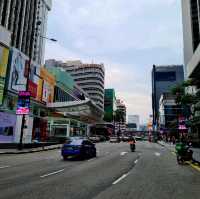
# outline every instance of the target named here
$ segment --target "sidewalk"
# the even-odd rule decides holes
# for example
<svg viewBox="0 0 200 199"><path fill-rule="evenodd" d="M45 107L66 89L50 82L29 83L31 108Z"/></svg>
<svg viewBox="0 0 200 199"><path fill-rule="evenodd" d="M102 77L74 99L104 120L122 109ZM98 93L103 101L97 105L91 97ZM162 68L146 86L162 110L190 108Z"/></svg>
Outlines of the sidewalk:
<svg viewBox="0 0 200 199"><path fill-rule="evenodd" d="M15 149L0 149L0 155L7 154L20 154L33 153L38 152L51 150L56 149L60 149L62 145L63 144L56 144L58 145L53 145L41 147L33 148L25 149L21 150Z"/></svg>
<svg viewBox="0 0 200 199"><path fill-rule="evenodd" d="M200 162L200 148L191 148L193 151L193 156L194 160L197 160L195 161ZM157 143L167 148L172 151L175 151L175 145L167 143L163 141L158 141Z"/></svg>

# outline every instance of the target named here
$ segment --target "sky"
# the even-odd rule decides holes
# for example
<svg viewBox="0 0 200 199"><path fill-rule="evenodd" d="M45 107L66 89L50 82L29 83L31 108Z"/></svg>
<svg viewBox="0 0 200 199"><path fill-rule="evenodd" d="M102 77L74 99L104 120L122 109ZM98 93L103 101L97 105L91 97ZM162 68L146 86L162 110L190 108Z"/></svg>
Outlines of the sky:
<svg viewBox="0 0 200 199"><path fill-rule="evenodd" d="M141 119L141 123L146 122L151 114L151 70L153 64L159 65L178 64L183 64L183 55L181 9L181 1L173 0L96 0L53 0L53 6L51 11L49 12L47 37L52 37L58 39L57 43L47 41L45 59L55 59L64 61L69 60L80 60L85 63L104 63L106 73L105 80L105 88L115 88L117 98L123 100L127 107L127 114L139 114Z"/></svg>

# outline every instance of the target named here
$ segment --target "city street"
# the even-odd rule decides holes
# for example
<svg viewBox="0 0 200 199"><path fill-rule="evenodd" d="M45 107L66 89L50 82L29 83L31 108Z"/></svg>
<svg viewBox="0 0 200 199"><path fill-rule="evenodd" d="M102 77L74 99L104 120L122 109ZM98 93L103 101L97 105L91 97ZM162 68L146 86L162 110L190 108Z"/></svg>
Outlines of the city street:
<svg viewBox="0 0 200 199"><path fill-rule="evenodd" d="M128 143L111 144L107 142L97 144L98 156L95 158L83 161L77 160L73 160L63 161L60 155L60 150L55 150L30 154L10 155L0 155L0 198L5 199L13 198L18 199L38 198L42 199L46 198L71 199L88 199L92 198L99 199L130 199L135 198L139 199L143 198L147 199L152 198L167 199L171 198L178 199L188 199L199 198L200 192L200 172L188 165L184 166L177 165L175 155L167 149L157 144L145 142L137 142L137 146L136 152L130 152Z"/></svg>

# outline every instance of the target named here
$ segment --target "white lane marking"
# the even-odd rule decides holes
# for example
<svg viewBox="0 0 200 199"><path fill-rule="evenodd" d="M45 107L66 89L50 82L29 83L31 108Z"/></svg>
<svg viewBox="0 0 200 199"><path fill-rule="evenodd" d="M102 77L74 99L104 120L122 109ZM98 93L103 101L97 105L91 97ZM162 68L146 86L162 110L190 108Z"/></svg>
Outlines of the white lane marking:
<svg viewBox="0 0 200 199"><path fill-rule="evenodd" d="M8 168L11 167L7 165L5 166L0 166L0 169Z"/></svg>
<svg viewBox="0 0 200 199"><path fill-rule="evenodd" d="M136 165L138 161L138 160L137 158L134 162Z"/></svg>
<svg viewBox="0 0 200 199"><path fill-rule="evenodd" d="M129 175L129 173L123 175L122 176L112 183L114 185L118 183Z"/></svg>
<svg viewBox="0 0 200 199"><path fill-rule="evenodd" d="M90 162L93 161L97 158L96 157L88 160L86 161Z"/></svg>
<svg viewBox="0 0 200 199"><path fill-rule="evenodd" d="M129 152L121 152L120 155L123 156L127 154Z"/></svg>
<svg viewBox="0 0 200 199"><path fill-rule="evenodd" d="M62 169L51 173L40 176L42 178L43 178L53 175L60 173L64 171L64 169Z"/></svg>
<svg viewBox="0 0 200 199"><path fill-rule="evenodd" d="M161 154L157 152L155 152L156 157L157 156L160 156Z"/></svg>

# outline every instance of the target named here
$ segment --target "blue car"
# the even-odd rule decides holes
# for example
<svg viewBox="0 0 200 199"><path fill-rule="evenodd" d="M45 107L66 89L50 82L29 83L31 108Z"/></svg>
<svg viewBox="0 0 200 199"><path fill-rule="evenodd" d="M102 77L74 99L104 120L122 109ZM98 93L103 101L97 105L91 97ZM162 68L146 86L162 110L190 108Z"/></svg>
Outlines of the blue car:
<svg viewBox="0 0 200 199"><path fill-rule="evenodd" d="M63 145L61 151L61 155L62 155L64 160L65 160L70 157L79 157L85 159L85 158L96 157L96 149L95 144L90 141L90 140L83 138L73 138L69 140L64 144Z"/></svg>

